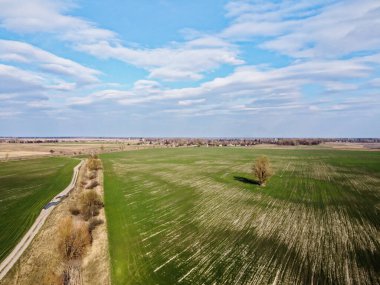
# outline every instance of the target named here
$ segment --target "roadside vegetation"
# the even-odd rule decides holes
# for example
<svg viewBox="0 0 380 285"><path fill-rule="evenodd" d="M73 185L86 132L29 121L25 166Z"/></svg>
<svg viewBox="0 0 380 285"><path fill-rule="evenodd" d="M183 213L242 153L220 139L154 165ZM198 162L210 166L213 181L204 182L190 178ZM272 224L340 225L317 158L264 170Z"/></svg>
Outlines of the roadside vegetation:
<svg viewBox="0 0 380 285"><path fill-rule="evenodd" d="M91 155L88 159L87 163L87 167L90 173L88 174L90 175L94 175L94 172L92 171L96 171L102 168L101 164L101 160L96 156L98 155Z"/></svg>
<svg viewBox="0 0 380 285"><path fill-rule="evenodd" d="M31 226L43 208L54 196L65 188L70 182L73 172L74 167L79 161L71 158L54 157L50 158L44 158L16 161L0 162L0 260L3 260L28 230Z"/></svg>
<svg viewBox="0 0 380 285"><path fill-rule="evenodd" d="M379 238L380 218L378 209L380 202L380 152L319 150L249 149L223 148L179 148L175 149L143 150L124 153L111 153L101 155L105 170L105 198L108 225L113 284L338 284L379 284L380 245ZM252 161L262 156L270 157L273 173L270 179L264 179L266 187L260 187L256 176L252 179Z"/></svg>
<svg viewBox="0 0 380 285"><path fill-rule="evenodd" d="M58 275L57 282L54 284L67 285L82 284L82 272L83 260L90 248L93 242L93 230L99 225L103 223L103 220L96 218L99 214L100 209L104 206L102 198L97 187L100 185L98 179L98 172L102 167L101 161L97 157L92 155L86 161L84 167L86 168L78 182L79 188L72 198L74 198L65 217L62 218L58 225L57 248L62 264L62 273ZM49 273L47 277L52 274Z"/></svg>

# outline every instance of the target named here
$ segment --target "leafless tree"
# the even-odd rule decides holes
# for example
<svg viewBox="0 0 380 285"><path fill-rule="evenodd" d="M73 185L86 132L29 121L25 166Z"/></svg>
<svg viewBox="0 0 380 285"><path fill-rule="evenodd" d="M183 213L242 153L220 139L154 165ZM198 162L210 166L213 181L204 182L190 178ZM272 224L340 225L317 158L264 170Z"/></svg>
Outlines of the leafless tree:
<svg viewBox="0 0 380 285"><path fill-rule="evenodd" d="M103 207L103 202L101 196L94 190L86 190L86 191L82 193L79 203L80 203L80 210L83 217L86 220L90 219L90 218L98 215L99 214L99 210Z"/></svg>
<svg viewBox="0 0 380 285"><path fill-rule="evenodd" d="M258 180L258 182L261 186L265 186L266 183L272 174L271 166L269 161L268 157L264 156L262 156L258 158L257 159L252 167L253 173Z"/></svg>
<svg viewBox="0 0 380 285"><path fill-rule="evenodd" d="M61 256L62 260L66 261L75 260L81 259L84 255L91 240L88 228L85 222L81 221L75 221L70 215L61 220L59 224L58 237L58 249Z"/></svg>

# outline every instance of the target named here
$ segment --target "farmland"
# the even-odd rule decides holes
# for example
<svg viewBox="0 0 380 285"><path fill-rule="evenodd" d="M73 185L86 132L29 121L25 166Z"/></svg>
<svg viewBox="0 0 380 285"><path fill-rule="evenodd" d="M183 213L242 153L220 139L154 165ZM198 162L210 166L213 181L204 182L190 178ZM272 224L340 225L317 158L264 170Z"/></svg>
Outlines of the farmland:
<svg viewBox="0 0 380 285"><path fill-rule="evenodd" d="M108 225L113 284L380 284L379 208L380 202L380 152L331 150L212 148L179 148L173 149L155 149L106 154L102 155L105 174L105 202ZM261 155L267 155L272 163L274 175L265 188L259 187L250 173L253 159Z"/></svg>
<svg viewBox="0 0 380 285"><path fill-rule="evenodd" d="M55 195L63 190L69 183L72 177L73 172L73 168L79 161L71 158L40 158L25 160L4 162L0 162L0 260L4 259L21 238L30 227L42 209Z"/></svg>

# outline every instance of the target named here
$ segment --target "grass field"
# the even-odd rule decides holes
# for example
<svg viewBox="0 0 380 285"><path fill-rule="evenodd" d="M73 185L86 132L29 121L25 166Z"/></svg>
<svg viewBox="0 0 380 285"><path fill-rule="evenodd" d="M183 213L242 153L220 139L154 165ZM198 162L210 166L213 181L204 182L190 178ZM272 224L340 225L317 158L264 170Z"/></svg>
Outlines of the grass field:
<svg viewBox="0 0 380 285"><path fill-rule="evenodd" d="M0 163L0 260L4 259L34 222L36 218L42 209L56 194L60 192L70 183L73 172L73 167L78 164L78 160L67 158L42 158L26 160L3 162Z"/></svg>
<svg viewBox="0 0 380 285"><path fill-rule="evenodd" d="M380 216L380 152L324 150L298 150L211 148L186 148L146 150L102 155L105 171L105 199L108 224L113 284L319 284L380 284L380 246L379 242ZM276 172L265 188L260 188L250 176L251 163L258 155L268 155Z"/></svg>

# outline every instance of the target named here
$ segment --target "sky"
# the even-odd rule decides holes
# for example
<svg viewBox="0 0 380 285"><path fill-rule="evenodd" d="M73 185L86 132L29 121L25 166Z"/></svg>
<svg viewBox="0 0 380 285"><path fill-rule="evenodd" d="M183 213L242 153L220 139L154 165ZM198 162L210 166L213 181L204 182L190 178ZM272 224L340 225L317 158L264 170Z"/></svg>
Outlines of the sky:
<svg viewBox="0 0 380 285"><path fill-rule="evenodd" d="M89 136L162 137L380 137L380 0L330 1L289 0L285 1L243 0L114 0L102 1L80 0L0 0L0 136Z"/></svg>

